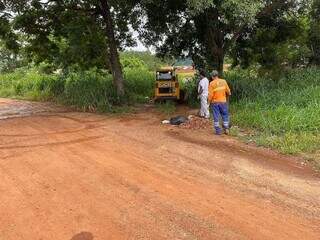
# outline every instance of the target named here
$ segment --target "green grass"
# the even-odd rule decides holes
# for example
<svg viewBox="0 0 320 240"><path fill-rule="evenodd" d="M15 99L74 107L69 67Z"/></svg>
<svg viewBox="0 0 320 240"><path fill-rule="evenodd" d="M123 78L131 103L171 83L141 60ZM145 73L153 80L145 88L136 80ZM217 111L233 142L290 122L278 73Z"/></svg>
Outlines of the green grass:
<svg viewBox="0 0 320 240"><path fill-rule="evenodd" d="M0 75L0 97L9 97L43 101L56 101L73 106L80 110L87 111L114 112L123 111L123 109L129 109L132 104L147 102L152 97L154 82L154 74L145 69L129 69L125 71L125 86L126 90L124 98L119 99L116 94L111 75L94 69L87 71L72 71L62 74L53 74L49 75L40 72L35 69L20 69L13 73L4 74Z"/></svg>
<svg viewBox="0 0 320 240"><path fill-rule="evenodd" d="M278 79L266 78L268 77L261 78L253 72L247 71L240 71L228 73L226 77L233 89L233 94L231 108L232 118L233 124L245 129L249 130L254 133L250 138L260 145L274 148L283 153L292 154L313 153L320 149L320 69L312 68L292 71Z"/></svg>
<svg viewBox="0 0 320 240"><path fill-rule="evenodd" d="M34 70L27 71L25 70L19 70L13 73L4 74L0 76L0 97L9 97L22 98L36 100L49 100L53 98L56 91L55 87L58 80L56 75L48 75L40 74Z"/></svg>

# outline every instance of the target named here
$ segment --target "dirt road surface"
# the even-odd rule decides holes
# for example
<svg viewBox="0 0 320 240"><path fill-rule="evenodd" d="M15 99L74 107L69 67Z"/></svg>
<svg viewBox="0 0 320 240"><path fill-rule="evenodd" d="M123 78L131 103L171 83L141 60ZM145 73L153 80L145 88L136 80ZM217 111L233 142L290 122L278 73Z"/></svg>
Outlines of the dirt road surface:
<svg viewBox="0 0 320 240"><path fill-rule="evenodd" d="M298 159L282 156L274 152L245 145L229 137L215 137L208 130L198 131L187 130L159 124L161 117L152 109L121 117L114 117L83 113L69 112L51 105L0 99L0 240L77 240L142 239L230 239L234 240L251 239L320 240L320 176Z"/></svg>

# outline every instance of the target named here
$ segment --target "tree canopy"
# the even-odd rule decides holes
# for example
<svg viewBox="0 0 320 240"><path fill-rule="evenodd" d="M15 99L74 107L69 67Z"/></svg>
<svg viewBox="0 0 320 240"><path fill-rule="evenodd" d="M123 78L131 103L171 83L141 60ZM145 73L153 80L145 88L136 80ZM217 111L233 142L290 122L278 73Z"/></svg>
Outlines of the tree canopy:
<svg viewBox="0 0 320 240"><path fill-rule="evenodd" d="M306 43L310 34L315 39L318 35L317 28L318 24L316 20L312 31L308 34L310 6L310 1L280 0L273 1L267 0L262 1L232 0L225 1L213 0L202 0L198 1L192 0L184 1L154 0L145 2L144 7L147 16L147 20L141 31L146 43L154 45L160 55L191 56L197 65L209 69L216 68L222 73L223 69L224 57L229 56L233 58L235 65L248 66L254 63L258 63L266 67L292 62L295 64L308 62L310 55L310 50ZM315 12L317 0L312 7L315 16L320 16ZM312 39L312 43L317 42Z"/></svg>
<svg viewBox="0 0 320 240"><path fill-rule="evenodd" d="M267 68L271 68L285 64L290 64L294 66L306 63L310 52L306 44L307 38L307 11L306 13L307 6L301 1L276 1L272 4L267 6L257 15L254 27L246 29L240 36L232 50L231 54L234 60L234 64L239 64L243 66L249 66L252 64L257 63Z"/></svg>
<svg viewBox="0 0 320 240"><path fill-rule="evenodd" d="M144 9L148 18L146 23L143 27L143 35L147 44L157 43L157 49L162 55L169 54L178 56L184 54L193 58L197 65L204 67L215 68L222 72L223 68L224 57L234 43L245 29L253 26L256 21L256 15L263 7L262 1L232 0L225 1L207 0L203 0L197 1L193 0L183 1L156 0L147 2L144 6Z"/></svg>
<svg viewBox="0 0 320 240"><path fill-rule="evenodd" d="M311 59L312 63L319 65L320 65L320 0L314 0L312 5L310 25L309 36L309 42L312 53L312 57Z"/></svg>
<svg viewBox="0 0 320 240"><path fill-rule="evenodd" d="M139 19L134 9L137 2L136 0L128 1L98 0L91 1L73 0L26 0L22 1L10 0L6 0L1 3L2 15L0 33L6 41L8 45L18 41L9 41L11 35L14 36L12 29L18 31L25 36L23 44L31 59L37 62L47 61L63 67L69 66L73 64L77 64L83 68L89 68L93 66L101 67L104 66L111 71L119 95L123 95L123 75L119 59L118 50L126 46L132 46L133 42L130 31L130 27L134 27L138 23Z"/></svg>
<svg viewBox="0 0 320 240"><path fill-rule="evenodd" d="M119 96L124 93L123 74L118 52L134 45L133 31L138 31L140 39L148 46L153 46L157 54L168 59L186 57L191 57L196 65L209 70L218 69L222 75L225 56L233 60L234 65L246 67L256 64L268 68L285 65L293 67L311 64L320 64L320 0L314 0L223 0L94 0L90 1L80 0L0 0L0 24L1 54L8 63L22 53L30 61L37 63L45 62L53 65L57 68L66 68L75 65L82 69L87 69L95 67L109 70L113 77ZM133 64L137 59L132 59L125 64Z"/></svg>

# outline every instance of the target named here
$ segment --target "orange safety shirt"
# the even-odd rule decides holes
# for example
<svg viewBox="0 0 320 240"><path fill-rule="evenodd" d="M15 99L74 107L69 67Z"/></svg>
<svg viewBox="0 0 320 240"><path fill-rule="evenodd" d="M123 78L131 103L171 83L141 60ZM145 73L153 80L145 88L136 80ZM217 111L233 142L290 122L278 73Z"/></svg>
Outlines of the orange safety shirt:
<svg viewBox="0 0 320 240"><path fill-rule="evenodd" d="M219 79L219 78L217 79L212 81L209 86L209 94L208 99L210 103L225 103L227 100L227 95L229 96L231 95L231 91L227 83L224 79Z"/></svg>

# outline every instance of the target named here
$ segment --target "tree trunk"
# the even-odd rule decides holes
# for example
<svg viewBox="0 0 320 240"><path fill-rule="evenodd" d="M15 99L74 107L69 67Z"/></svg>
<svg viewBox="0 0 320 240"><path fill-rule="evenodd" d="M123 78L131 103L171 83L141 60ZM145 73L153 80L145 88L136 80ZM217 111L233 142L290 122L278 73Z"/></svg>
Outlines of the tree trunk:
<svg viewBox="0 0 320 240"><path fill-rule="evenodd" d="M224 73L224 51L222 46L221 48L217 49L217 53L218 52L216 57L217 59L217 71L218 71L220 76L222 77Z"/></svg>
<svg viewBox="0 0 320 240"><path fill-rule="evenodd" d="M101 6L101 10L103 18L105 23L106 29L106 33L107 41L109 52L109 58L114 84L116 88L118 97L120 97L124 95L124 81L123 74L117 47L117 43L115 37L114 26L114 22L112 18L110 7L108 0L100 0Z"/></svg>
<svg viewBox="0 0 320 240"><path fill-rule="evenodd" d="M207 21L205 42L208 50L208 56L209 64L211 64L214 69L218 71L220 76L222 77L223 75L224 63L224 56L225 58L224 49L224 34L222 29L220 29L219 25L218 12L214 9L212 9L206 13L206 21Z"/></svg>
<svg viewBox="0 0 320 240"><path fill-rule="evenodd" d="M224 67L224 59L225 55L224 53L223 42L221 41L217 41L216 36L212 35L207 35L207 44L206 44L208 51L208 64L212 65L212 67L213 69L218 71L220 76L222 77L224 72L223 73Z"/></svg>

